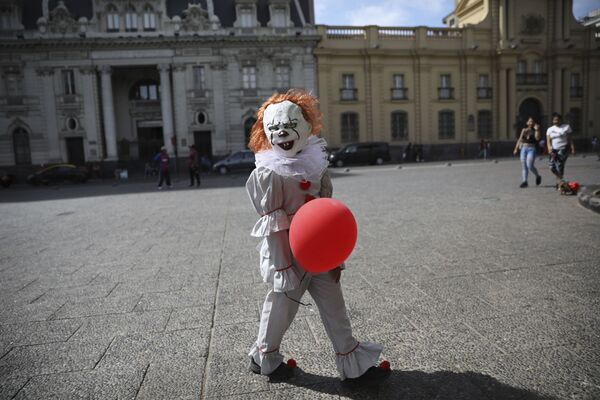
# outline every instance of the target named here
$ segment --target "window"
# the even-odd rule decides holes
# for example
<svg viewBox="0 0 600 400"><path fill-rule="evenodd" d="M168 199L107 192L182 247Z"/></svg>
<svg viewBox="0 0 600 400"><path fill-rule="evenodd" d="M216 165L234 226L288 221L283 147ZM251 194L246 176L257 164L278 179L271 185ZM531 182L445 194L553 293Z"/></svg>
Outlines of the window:
<svg viewBox="0 0 600 400"><path fill-rule="evenodd" d="M404 88L404 74L394 74L393 77L393 87L396 88Z"/></svg>
<svg viewBox="0 0 600 400"><path fill-rule="evenodd" d="M12 17L13 11L11 7L7 5L3 5L5 6L0 7L0 30L7 30L11 29L12 23Z"/></svg>
<svg viewBox="0 0 600 400"><path fill-rule="evenodd" d="M290 87L290 67L288 66L279 66L275 68L276 86L277 88L282 89L286 89Z"/></svg>
<svg viewBox="0 0 600 400"><path fill-rule="evenodd" d="M19 165L22 164L31 164L31 154L28 134L26 130L18 126L13 132L13 145L15 164Z"/></svg>
<svg viewBox="0 0 600 400"><path fill-rule="evenodd" d="M485 74L480 74L479 77L479 87L489 87L489 75Z"/></svg>
<svg viewBox="0 0 600 400"><path fill-rule="evenodd" d="M271 17L271 25L274 27L286 27L287 25L287 13L285 8L280 7L276 7L274 8L273 9L273 13Z"/></svg>
<svg viewBox="0 0 600 400"><path fill-rule="evenodd" d="M194 88L200 90L205 89L205 71L204 66L194 66L193 69L193 76Z"/></svg>
<svg viewBox="0 0 600 400"><path fill-rule="evenodd" d="M79 126L78 121L75 117L68 117L66 121L66 126L67 130L72 131L76 130L78 127Z"/></svg>
<svg viewBox="0 0 600 400"><path fill-rule="evenodd" d="M573 98L581 98L583 95L583 91L580 78L580 74L578 73L573 73L571 74L570 83L570 97Z"/></svg>
<svg viewBox="0 0 600 400"><path fill-rule="evenodd" d="M443 139L447 139L454 138L455 133L454 118L454 111L445 110L439 112L439 126L438 130L439 134L439 138Z"/></svg>
<svg viewBox="0 0 600 400"><path fill-rule="evenodd" d="M356 141L359 139L358 114L353 112L347 112L341 114L341 136L342 142Z"/></svg>
<svg viewBox="0 0 600 400"><path fill-rule="evenodd" d="M128 32L134 32L138 30L138 17L135 8L131 5L130 5L126 8L125 21L125 30Z"/></svg>
<svg viewBox="0 0 600 400"><path fill-rule="evenodd" d="M153 9L150 5L146 5L144 8L143 13L143 29L146 31L152 31L156 30L156 16Z"/></svg>
<svg viewBox="0 0 600 400"><path fill-rule="evenodd" d="M250 28L255 26L255 23L254 8L244 7L240 9L240 26L246 28Z"/></svg>
<svg viewBox="0 0 600 400"><path fill-rule="evenodd" d="M356 90L354 87L354 74L342 74L342 79L341 100L357 100L357 95Z"/></svg>
<svg viewBox="0 0 600 400"><path fill-rule="evenodd" d="M571 75L570 86L573 87L579 87L580 85L580 74L578 73L572 73Z"/></svg>
<svg viewBox="0 0 600 400"><path fill-rule="evenodd" d="M492 116L491 111L487 110L479 110L478 113L478 136L481 138L490 138L492 135Z"/></svg>
<svg viewBox="0 0 600 400"><path fill-rule="evenodd" d="M489 81L489 75L485 74L480 74L479 76L479 80L477 90L477 97L480 99L489 99L492 97L492 93Z"/></svg>
<svg viewBox="0 0 600 400"><path fill-rule="evenodd" d="M244 121L244 125L245 141L246 147L248 146L252 129L252 128L256 122L256 119L253 117L249 117Z"/></svg>
<svg viewBox="0 0 600 400"><path fill-rule="evenodd" d="M206 123L207 119L207 118L206 114L202 111L201 111L197 113L196 118L196 122L201 125Z"/></svg>
<svg viewBox="0 0 600 400"><path fill-rule="evenodd" d="M525 60L519 60L517 64L517 73L519 74L523 74L527 73L527 61Z"/></svg>
<svg viewBox="0 0 600 400"><path fill-rule="evenodd" d="M391 135L393 140L403 140L408 138L408 120L407 113L403 111L395 111L397 112L392 112L391 117L391 131L392 129Z"/></svg>
<svg viewBox="0 0 600 400"><path fill-rule="evenodd" d="M392 85L391 96L392 100L400 100L407 99L407 90L404 86L404 74L394 74L392 78Z"/></svg>
<svg viewBox="0 0 600 400"><path fill-rule="evenodd" d="M62 77L63 81L64 93L67 95L71 95L75 94L75 90L74 71L70 69L66 70L62 70Z"/></svg>
<svg viewBox="0 0 600 400"><path fill-rule="evenodd" d="M569 124L571 127L573 134L576 135L581 133L582 126L581 125L581 109L579 108L571 108L568 114L568 118Z"/></svg>
<svg viewBox="0 0 600 400"><path fill-rule="evenodd" d="M544 68L543 61L541 60L536 60L534 63L534 73L537 74L541 74L544 72Z"/></svg>
<svg viewBox="0 0 600 400"><path fill-rule="evenodd" d="M160 91L159 88L159 84L155 81L140 81L134 85L130 93L130 99L135 100L139 100L154 101L159 100Z"/></svg>
<svg viewBox="0 0 600 400"><path fill-rule="evenodd" d="M439 99L452 99L453 97L453 89L451 86L451 75L447 74L443 74L441 75L440 76L440 86L438 90Z"/></svg>
<svg viewBox="0 0 600 400"><path fill-rule="evenodd" d="M113 5L112 4L107 6L106 10L107 26L107 31L112 32L114 32L119 31L120 27L120 17L118 13L117 8Z"/></svg>
<svg viewBox="0 0 600 400"><path fill-rule="evenodd" d="M257 85L256 78L256 67L254 66L247 66L242 68L243 86L244 89L256 89Z"/></svg>

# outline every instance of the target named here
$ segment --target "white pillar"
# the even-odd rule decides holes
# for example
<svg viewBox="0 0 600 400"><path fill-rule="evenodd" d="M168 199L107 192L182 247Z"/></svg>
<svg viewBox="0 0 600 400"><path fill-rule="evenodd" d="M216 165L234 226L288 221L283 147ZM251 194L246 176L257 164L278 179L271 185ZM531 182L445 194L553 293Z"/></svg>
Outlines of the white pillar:
<svg viewBox="0 0 600 400"><path fill-rule="evenodd" d="M160 73L161 105L161 110L163 126L163 134L164 144L170 156L174 155L174 148L171 142L171 138L174 136L173 123L173 118L171 94L170 72L170 65L166 64L161 64L157 66Z"/></svg>
<svg viewBox="0 0 600 400"><path fill-rule="evenodd" d="M84 113L84 121L83 125L86 133L86 138L87 142L86 147L89 151L86 155L86 160L93 161L99 160L101 153L101 142L99 139L99 120L97 110L97 91L96 70L93 66L80 67L83 84L82 86Z"/></svg>
<svg viewBox="0 0 600 400"><path fill-rule="evenodd" d="M48 146L48 162L62 162L59 137L58 132L56 102L53 77L54 77L54 70L51 68L41 68L37 70L38 75L42 77L42 84L44 96L43 100L44 102L45 124L44 128L47 134Z"/></svg>
<svg viewBox="0 0 600 400"><path fill-rule="evenodd" d="M173 66L173 96L175 108L174 112L175 120L175 130L178 141L178 147L181 143L181 138L186 138L188 141L187 145L190 145L188 128L187 111L187 96L185 82L185 78L186 64L177 64ZM177 152L180 154L187 154L187 148L182 148Z"/></svg>
<svg viewBox="0 0 600 400"><path fill-rule="evenodd" d="M107 65L99 67L101 74L102 100L103 117L106 146L106 160L110 161L114 161L118 159L117 149L116 126L116 122L114 108L114 103L112 86L111 67Z"/></svg>
<svg viewBox="0 0 600 400"><path fill-rule="evenodd" d="M221 60L211 63L212 84L214 116L213 151L222 152L229 150L229 146L230 144L227 139L228 124L227 123L228 119L226 113L226 107L229 105L225 102L229 99L229 94L227 90L227 64Z"/></svg>

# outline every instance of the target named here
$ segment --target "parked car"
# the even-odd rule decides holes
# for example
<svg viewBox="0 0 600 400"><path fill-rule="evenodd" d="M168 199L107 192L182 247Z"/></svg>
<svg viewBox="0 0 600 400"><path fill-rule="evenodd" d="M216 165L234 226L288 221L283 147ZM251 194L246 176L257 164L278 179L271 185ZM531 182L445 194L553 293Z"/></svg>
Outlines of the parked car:
<svg viewBox="0 0 600 400"><path fill-rule="evenodd" d="M88 170L84 167L80 167L70 164L57 164L42 169L28 176L27 182L33 185L46 185L52 183L70 182L75 183L82 183L88 181Z"/></svg>
<svg viewBox="0 0 600 400"><path fill-rule="evenodd" d="M252 171L255 167L255 157L253 152L249 150L235 152L224 159L217 162L213 165L213 171L218 172L223 175L233 171Z"/></svg>
<svg viewBox="0 0 600 400"><path fill-rule="evenodd" d="M0 185L5 188L8 188L15 180L15 176L5 171L0 171Z"/></svg>
<svg viewBox="0 0 600 400"><path fill-rule="evenodd" d="M384 142L366 142L362 143L357 143L349 144L336 151L332 152L329 156L329 162L331 166L341 167L348 164L375 164L380 165L391 159L390 154L389 144Z"/></svg>

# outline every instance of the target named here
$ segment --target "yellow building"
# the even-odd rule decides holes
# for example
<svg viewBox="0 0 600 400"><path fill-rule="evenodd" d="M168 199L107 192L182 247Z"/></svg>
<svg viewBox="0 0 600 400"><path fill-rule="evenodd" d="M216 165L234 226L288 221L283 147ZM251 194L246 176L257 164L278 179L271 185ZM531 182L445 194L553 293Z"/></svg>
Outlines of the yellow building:
<svg viewBox="0 0 600 400"><path fill-rule="evenodd" d="M445 20L451 28L355 26L318 26L321 40L316 49L319 94L325 123L323 134L332 148L358 141L387 141L397 151L409 143L423 145L425 158L450 158L474 156L482 139L490 142L493 155L507 154L527 117L534 116L546 127L553 111L560 112L572 126L577 141L587 143L591 137L600 133L600 31L580 24L572 16L572 0L457 0L455 9Z"/></svg>

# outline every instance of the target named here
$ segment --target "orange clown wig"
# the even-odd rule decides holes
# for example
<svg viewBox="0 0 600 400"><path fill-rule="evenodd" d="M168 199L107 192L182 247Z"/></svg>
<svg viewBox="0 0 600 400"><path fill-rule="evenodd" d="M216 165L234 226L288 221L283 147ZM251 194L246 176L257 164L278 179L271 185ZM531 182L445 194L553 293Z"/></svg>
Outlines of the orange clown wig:
<svg viewBox="0 0 600 400"><path fill-rule="evenodd" d="M302 109L302 113L307 122L312 126L310 135L318 135L322 127L321 119L322 115L318 107L318 99L306 91L301 89L291 89L284 94L280 93L273 94L268 100L263 103L257 112L256 121L251 130L248 147L255 153L271 149L272 147L267 138L264 132L263 121L264 112L267 107L272 104L280 103L287 100L297 105Z"/></svg>

